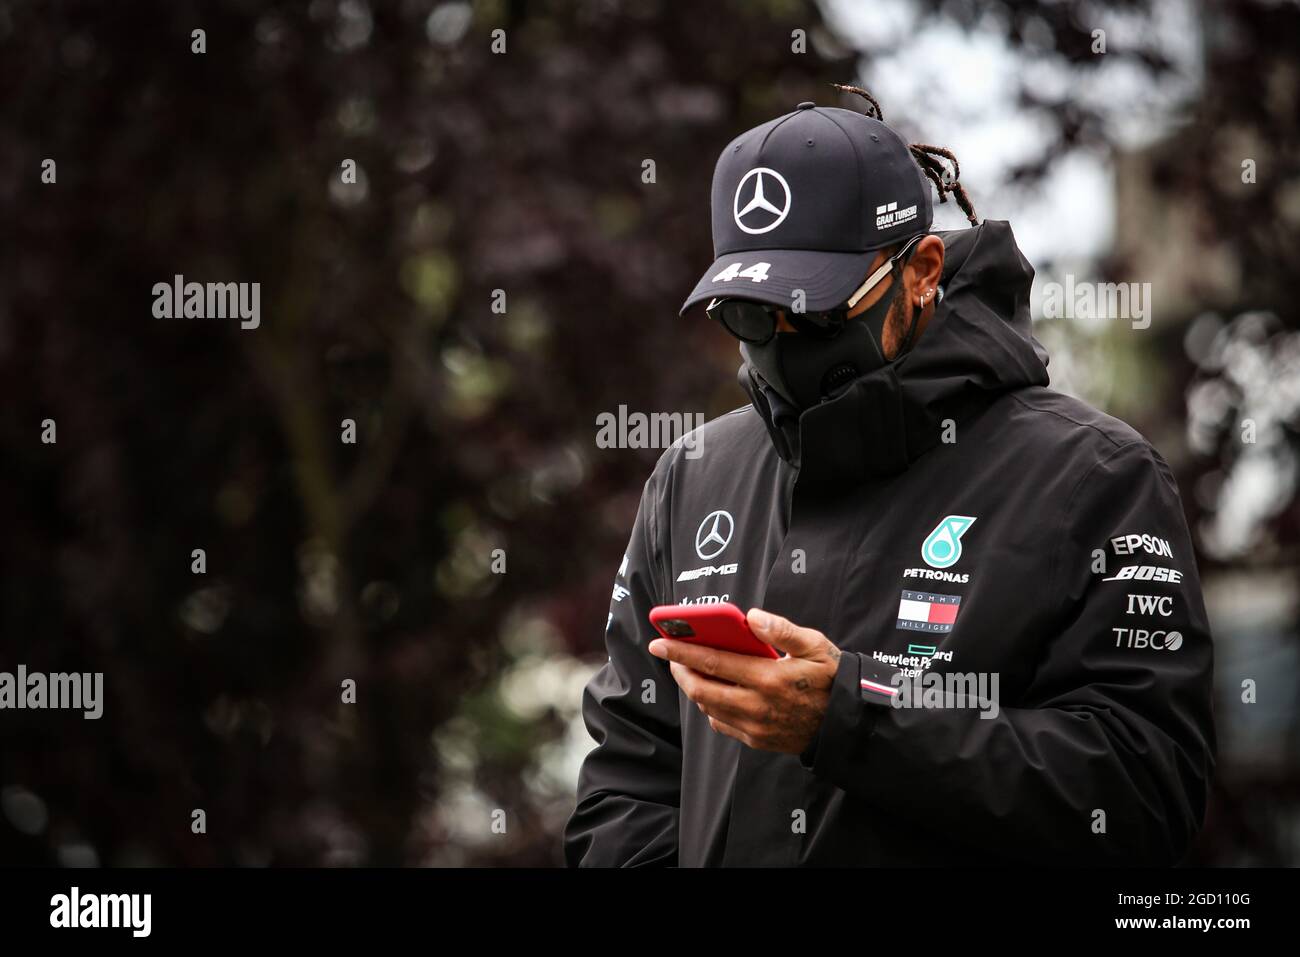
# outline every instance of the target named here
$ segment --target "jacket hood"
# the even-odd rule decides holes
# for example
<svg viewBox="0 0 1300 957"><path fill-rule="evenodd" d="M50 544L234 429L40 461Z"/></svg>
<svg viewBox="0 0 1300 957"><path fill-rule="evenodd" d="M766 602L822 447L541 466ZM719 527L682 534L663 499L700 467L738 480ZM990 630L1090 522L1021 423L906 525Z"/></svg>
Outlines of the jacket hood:
<svg viewBox="0 0 1300 957"><path fill-rule="evenodd" d="M943 298L925 332L904 357L855 380L844 392L799 414L770 389L746 363L739 369L739 381L766 425L779 456L797 470L800 486L828 486L853 484L900 471L941 440L946 419L960 423L1006 392L1049 383L1047 350L1033 337L1029 305L1034 270L1017 246L1008 222L989 220L969 229L934 232L944 241Z"/></svg>

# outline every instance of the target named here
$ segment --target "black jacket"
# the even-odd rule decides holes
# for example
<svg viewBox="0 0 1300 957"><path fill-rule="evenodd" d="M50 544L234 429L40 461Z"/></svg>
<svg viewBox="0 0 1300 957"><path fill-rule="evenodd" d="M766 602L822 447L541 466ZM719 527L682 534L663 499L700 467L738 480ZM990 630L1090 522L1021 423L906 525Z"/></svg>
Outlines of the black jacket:
<svg viewBox="0 0 1300 957"><path fill-rule="evenodd" d="M1131 427L1047 387L1046 354L1031 334L1028 300L1033 273L1003 221L941 235L946 245L945 296L913 352L796 419L776 415L765 387L743 366L740 379L754 402L698 430L699 455L680 445L666 451L646 484L626 556L617 576L606 634L609 659L584 690L583 714L597 746L586 758L563 845L570 865L927 865L1007 862L1173 864L1182 858L1202 822L1214 751L1211 705L1212 649L1192 548L1174 480L1163 458ZM823 632L844 651L823 725L802 755L759 752L719 733L677 687L665 662L648 654L650 607L700 599L761 607ZM998 674L998 710L891 707L899 671L909 675Z"/></svg>

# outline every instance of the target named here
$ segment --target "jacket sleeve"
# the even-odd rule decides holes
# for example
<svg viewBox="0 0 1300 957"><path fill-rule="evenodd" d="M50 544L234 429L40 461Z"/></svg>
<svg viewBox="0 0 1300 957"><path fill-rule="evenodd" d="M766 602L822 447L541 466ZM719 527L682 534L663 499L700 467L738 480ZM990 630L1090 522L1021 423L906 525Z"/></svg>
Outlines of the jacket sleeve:
<svg viewBox="0 0 1300 957"><path fill-rule="evenodd" d="M585 686L582 709L585 725L597 744L585 759L580 772L576 807L564 830L564 855L568 866L677 866L681 749L677 686L665 662L649 654L646 647L655 634L647 618L651 607L663 603L663 573L657 544L657 502L653 477L645 487L632 535L614 584L606 630L607 661Z"/></svg>
<svg viewBox="0 0 1300 957"><path fill-rule="evenodd" d="M1011 706L995 708L899 708L903 696L878 691L903 683L898 673L861 654L843 654L823 726L799 760L815 774L887 811L935 830L993 860L1027 858L1054 863L1172 865L1183 859L1203 819L1216 745L1212 720L1212 647L1191 545L1176 486L1167 465L1145 441L1118 447L1083 474L1070 497L1042 599L1061 607L1061 625L1041 637L1038 665L1024 695ZM1170 544L1171 558L1130 550L1129 534L1149 534ZM1142 565L1177 569L1180 581L1130 580L1127 575L1171 577L1167 572L1136 572ZM1134 614L1130 594L1148 595L1147 614Z"/></svg>

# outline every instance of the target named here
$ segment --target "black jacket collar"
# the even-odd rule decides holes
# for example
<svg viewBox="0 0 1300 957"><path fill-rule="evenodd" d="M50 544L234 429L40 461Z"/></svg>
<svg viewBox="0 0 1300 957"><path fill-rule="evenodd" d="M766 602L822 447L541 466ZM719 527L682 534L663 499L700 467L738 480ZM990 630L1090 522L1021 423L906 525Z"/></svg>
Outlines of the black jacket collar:
<svg viewBox="0 0 1300 957"><path fill-rule="evenodd" d="M1032 335L1029 299L1034 270L1017 247L1008 222L988 221L969 229L935 233L945 242L944 294L926 331L905 357L861 378L836 397L798 414L762 382L746 364L739 371L739 380L766 425L779 456L798 471L799 487L849 485L901 471L941 440L947 419L959 424L1005 392L1048 383L1047 352Z"/></svg>

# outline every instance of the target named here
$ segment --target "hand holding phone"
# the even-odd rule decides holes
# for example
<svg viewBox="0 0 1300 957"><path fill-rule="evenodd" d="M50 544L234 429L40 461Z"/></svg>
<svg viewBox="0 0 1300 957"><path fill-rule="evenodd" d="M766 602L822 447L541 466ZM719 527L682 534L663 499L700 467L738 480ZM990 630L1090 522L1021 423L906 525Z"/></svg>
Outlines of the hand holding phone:
<svg viewBox="0 0 1300 957"><path fill-rule="evenodd" d="M782 656L770 645L756 638L749 628L745 614L736 606L729 603L720 603L658 606L651 609L648 619L663 637L685 641L719 650L777 660Z"/></svg>

